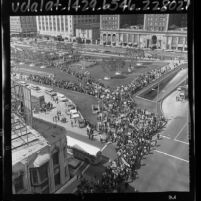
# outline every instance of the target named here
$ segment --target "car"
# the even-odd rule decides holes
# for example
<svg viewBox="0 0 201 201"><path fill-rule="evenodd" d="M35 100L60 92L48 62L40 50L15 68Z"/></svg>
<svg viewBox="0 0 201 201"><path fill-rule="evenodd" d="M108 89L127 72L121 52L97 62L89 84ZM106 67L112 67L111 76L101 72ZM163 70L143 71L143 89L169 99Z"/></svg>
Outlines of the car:
<svg viewBox="0 0 201 201"><path fill-rule="evenodd" d="M82 128L86 127L86 123L84 119L78 119L78 123L80 128Z"/></svg>
<svg viewBox="0 0 201 201"><path fill-rule="evenodd" d="M60 97L57 99L61 102L67 102L69 100L65 97Z"/></svg>
<svg viewBox="0 0 201 201"><path fill-rule="evenodd" d="M57 94L57 93L53 91L48 93L50 96L56 96Z"/></svg>
<svg viewBox="0 0 201 201"><path fill-rule="evenodd" d="M39 91L40 89L40 87L39 86L31 85L30 88L34 90Z"/></svg>
<svg viewBox="0 0 201 201"><path fill-rule="evenodd" d="M60 94L62 93L57 93L58 98L64 98L65 96L66 95Z"/></svg>

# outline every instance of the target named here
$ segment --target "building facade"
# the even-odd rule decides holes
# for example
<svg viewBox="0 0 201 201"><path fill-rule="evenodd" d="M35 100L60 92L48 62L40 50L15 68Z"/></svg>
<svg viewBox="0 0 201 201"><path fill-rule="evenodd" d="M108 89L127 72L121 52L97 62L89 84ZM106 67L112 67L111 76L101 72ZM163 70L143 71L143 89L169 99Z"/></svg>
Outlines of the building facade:
<svg viewBox="0 0 201 201"><path fill-rule="evenodd" d="M130 20L131 23L129 24L129 21L124 19L124 23L128 23L124 28L121 18L121 15L115 15L115 18L112 18L112 24L116 25L110 28L110 24L109 20L114 16L109 16L105 15L101 16L100 24L100 44L104 45L119 46L131 46L141 48L148 48L155 47L160 49L179 50L183 51L187 51L187 30L184 28L169 30L168 28L170 16L169 14L162 15L160 14L145 14L143 19L141 15L137 20ZM136 18L134 14L132 18ZM142 23L143 20L143 25ZM121 28L120 26L121 23Z"/></svg>
<svg viewBox="0 0 201 201"><path fill-rule="evenodd" d="M31 90L23 86L18 82L12 80L11 85L11 100L12 104L11 123L11 131L12 159L12 190L13 194L36 194L53 193L62 187L70 178L68 167L67 156L67 143L65 134L58 133L55 135L51 134L51 131L40 133L33 129L32 120L33 116L32 111L34 105L32 105L33 97L31 94ZM44 99L41 101L44 102Z"/></svg>
<svg viewBox="0 0 201 201"><path fill-rule="evenodd" d="M75 34L77 39L79 38L81 39L83 43L92 43L97 44L99 40L100 35L100 31L99 24L89 24L87 25L77 26L76 30L76 34Z"/></svg>
<svg viewBox="0 0 201 201"><path fill-rule="evenodd" d="M63 15L59 16L37 16L36 18L38 34L50 36L56 37L54 36L60 36L66 39L72 41L74 38L75 40L76 28L80 25L94 23L99 23L100 21L100 17L96 15L73 15L75 16L69 15Z"/></svg>
<svg viewBox="0 0 201 201"><path fill-rule="evenodd" d="M15 35L28 36L35 36L37 32L36 17L34 16L11 16L10 19L10 31L11 35Z"/></svg>
<svg viewBox="0 0 201 201"><path fill-rule="evenodd" d="M12 190L13 194L46 194L53 193L62 187L70 178L67 161L67 145L66 136L58 138L50 143L50 140L45 138L39 133L33 129L29 127L27 134L22 137L15 134L12 126ZM18 121L15 117L12 122L17 125ZM26 139L29 142L23 144Z"/></svg>

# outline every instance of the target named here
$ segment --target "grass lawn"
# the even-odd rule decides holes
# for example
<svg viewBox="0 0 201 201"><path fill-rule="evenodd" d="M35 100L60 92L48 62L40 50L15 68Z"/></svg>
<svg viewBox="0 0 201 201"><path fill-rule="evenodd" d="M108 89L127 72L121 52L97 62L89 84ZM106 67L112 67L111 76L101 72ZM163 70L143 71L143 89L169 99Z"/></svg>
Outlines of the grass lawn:
<svg viewBox="0 0 201 201"><path fill-rule="evenodd" d="M38 65L33 66L29 66L29 64L27 65L28 64L24 64L22 65L18 65L19 69L15 71L17 72L21 72L25 74L31 74L33 73L28 70L31 70L36 71L37 74L41 72L53 73L55 76L56 80L60 80L60 81L62 80L75 81L73 82L78 81L75 77L66 73L62 72L58 69L54 68L39 68L43 65L42 64L38 66Z"/></svg>
<svg viewBox="0 0 201 201"><path fill-rule="evenodd" d="M130 66L130 62L125 62L125 64L123 67L113 66L105 66L103 62L99 62L95 65L94 66L83 69L81 69L81 66L73 66L72 69L78 72L86 72L86 71L90 72L90 75L100 81L107 86L112 88L116 88L118 86L122 85L127 84L134 80L138 75L147 71L161 67L167 64L168 63L162 62L141 62L139 61L134 64L134 69L130 74L128 71L128 67ZM114 78L115 76L116 71L121 71L124 78L122 79ZM107 76L111 77L111 79L109 80L104 80L104 77ZM138 63L142 64L139 66L135 65Z"/></svg>

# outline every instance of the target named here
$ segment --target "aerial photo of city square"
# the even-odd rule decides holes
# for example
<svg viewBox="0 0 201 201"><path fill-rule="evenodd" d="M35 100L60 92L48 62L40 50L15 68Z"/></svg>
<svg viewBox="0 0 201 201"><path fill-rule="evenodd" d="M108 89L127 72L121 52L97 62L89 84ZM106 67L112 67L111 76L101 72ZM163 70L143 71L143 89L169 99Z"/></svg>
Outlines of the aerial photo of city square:
<svg viewBox="0 0 201 201"><path fill-rule="evenodd" d="M189 142L190 136L188 84L187 14L119 14L114 15L51 15L29 16L10 16L10 40L11 92L11 112L12 194L72 194L79 195L91 193L122 193L183 191L190 192L189 165Z"/></svg>

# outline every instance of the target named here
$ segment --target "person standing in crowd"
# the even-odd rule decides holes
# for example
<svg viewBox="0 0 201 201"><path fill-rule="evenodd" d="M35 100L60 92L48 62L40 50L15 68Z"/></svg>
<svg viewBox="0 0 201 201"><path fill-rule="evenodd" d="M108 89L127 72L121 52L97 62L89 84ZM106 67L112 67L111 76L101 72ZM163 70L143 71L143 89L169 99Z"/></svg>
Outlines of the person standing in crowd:
<svg viewBox="0 0 201 201"><path fill-rule="evenodd" d="M160 140L160 133L157 134L157 139Z"/></svg>

